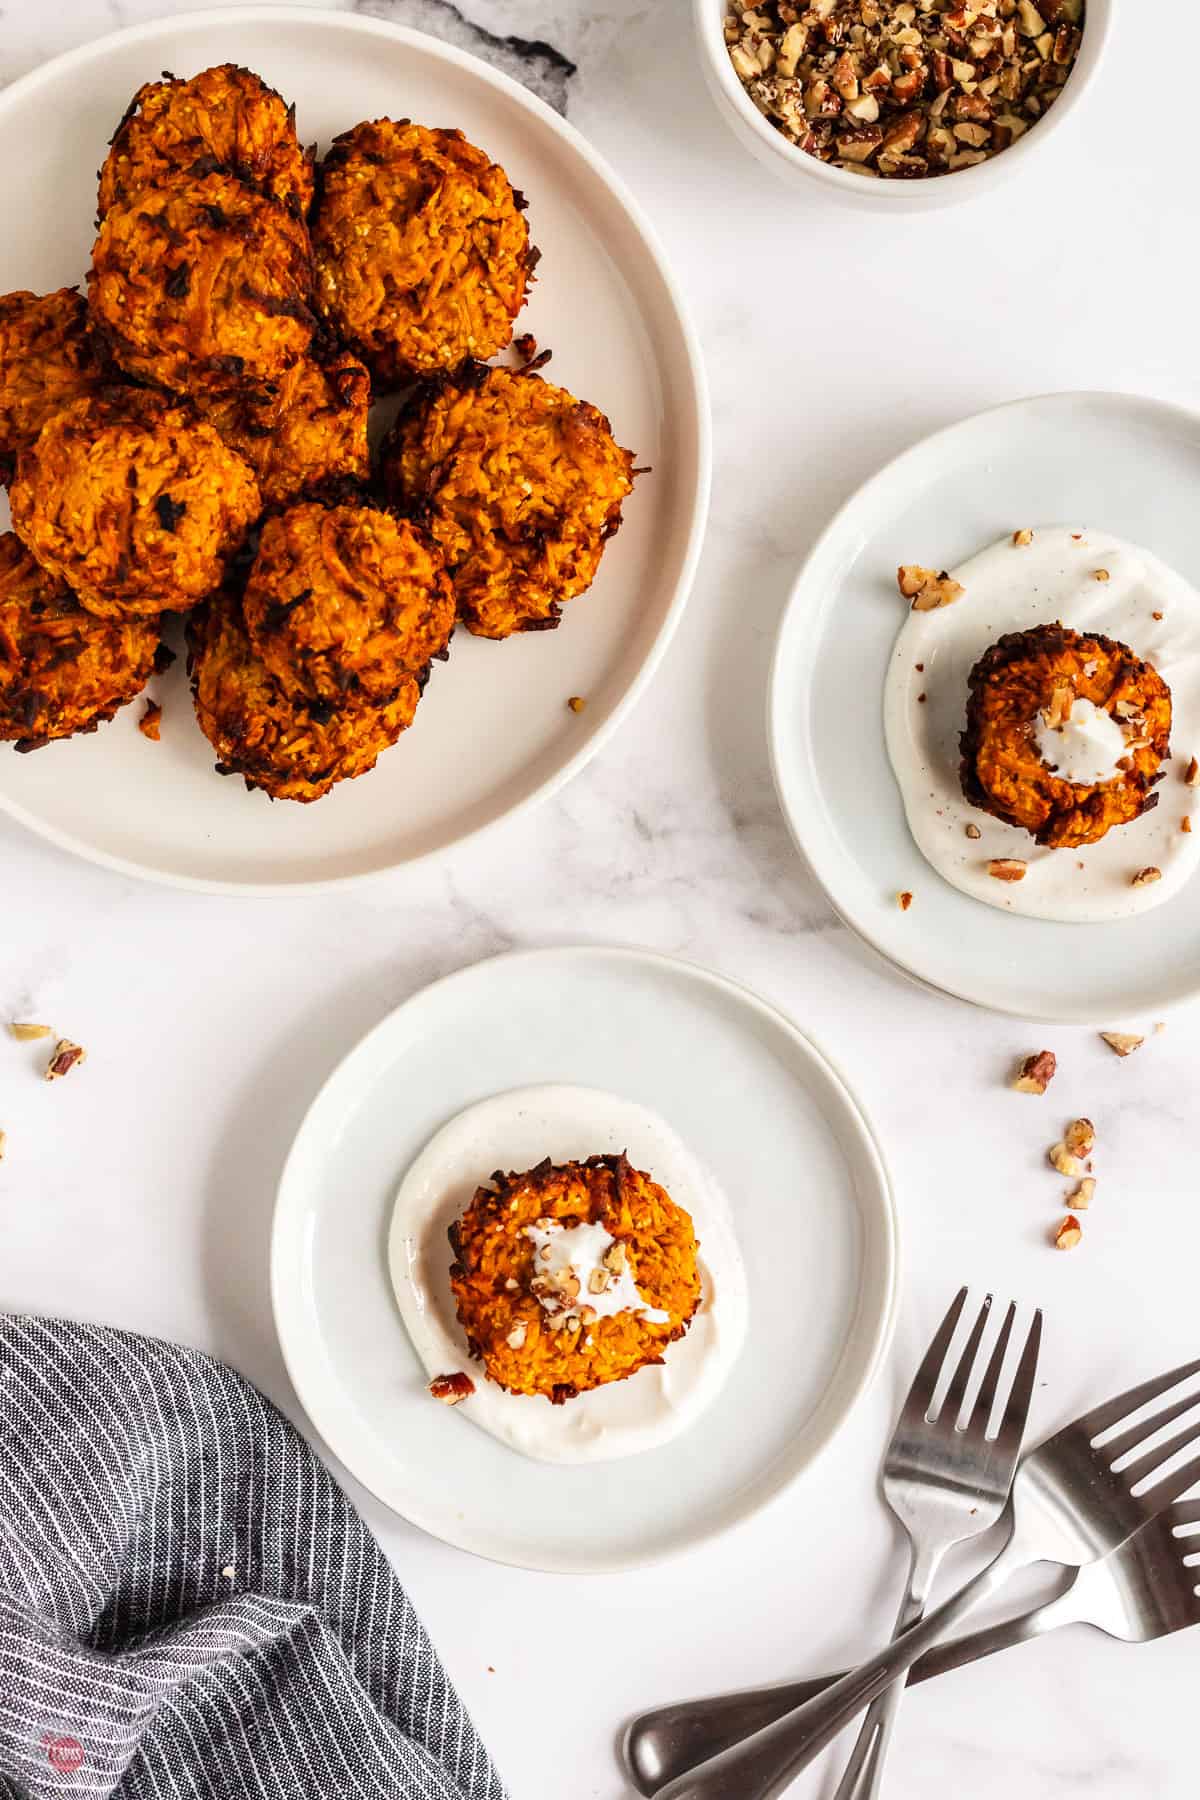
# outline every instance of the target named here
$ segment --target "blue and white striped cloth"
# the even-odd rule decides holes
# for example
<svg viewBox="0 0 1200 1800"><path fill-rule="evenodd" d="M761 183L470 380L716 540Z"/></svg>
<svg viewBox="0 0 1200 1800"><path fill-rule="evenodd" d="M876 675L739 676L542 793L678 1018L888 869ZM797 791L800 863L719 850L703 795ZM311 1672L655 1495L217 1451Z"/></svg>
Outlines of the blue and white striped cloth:
<svg viewBox="0 0 1200 1800"><path fill-rule="evenodd" d="M194 1351L110 1329L0 1314L0 1797L41 1800L117 1795L128 1800L503 1800L503 1787L412 1608L369 1531L308 1445L271 1403L230 1369Z"/></svg>

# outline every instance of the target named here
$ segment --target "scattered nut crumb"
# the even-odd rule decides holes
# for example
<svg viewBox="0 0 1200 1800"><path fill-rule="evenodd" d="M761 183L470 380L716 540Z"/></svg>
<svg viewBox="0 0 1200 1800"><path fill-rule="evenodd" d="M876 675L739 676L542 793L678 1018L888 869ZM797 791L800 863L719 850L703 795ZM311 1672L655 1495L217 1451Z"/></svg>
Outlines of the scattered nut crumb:
<svg viewBox="0 0 1200 1800"><path fill-rule="evenodd" d="M1048 728L1052 730L1061 730L1070 719L1076 696L1073 688L1069 683L1054 687L1049 704L1043 711L1042 716Z"/></svg>
<svg viewBox="0 0 1200 1800"><path fill-rule="evenodd" d="M525 1345L527 1334L527 1328L524 1322L519 1322L506 1337L506 1342L509 1348L519 1350Z"/></svg>
<svg viewBox="0 0 1200 1800"><path fill-rule="evenodd" d="M1151 865L1142 869L1132 877L1131 885L1136 888L1154 884L1162 879L1162 871L1158 868Z"/></svg>
<svg viewBox="0 0 1200 1800"><path fill-rule="evenodd" d="M1034 534L1031 529L1024 528L1018 530L1013 533L1012 542L1014 546L1024 547L1032 543Z"/></svg>
<svg viewBox="0 0 1200 1800"><path fill-rule="evenodd" d="M595 1268L589 1273L587 1285L589 1293L600 1294L606 1291L609 1285L610 1277L608 1271L603 1268Z"/></svg>
<svg viewBox="0 0 1200 1800"><path fill-rule="evenodd" d="M965 828L965 834L967 838L976 841L980 840L982 835L981 829L977 825L972 822L967 824Z"/></svg>
<svg viewBox="0 0 1200 1800"><path fill-rule="evenodd" d="M901 594L912 601L912 611L931 611L954 603L964 592L962 585L952 579L946 571L938 572L919 565L901 565L896 573Z"/></svg>
<svg viewBox="0 0 1200 1800"><path fill-rule="evenodd" d="M585 709L586 701L582 696L575 695L568 698L567 704L568 708L574 713L579 714Z"/></svg>
<svg viewBox="0 0 1200 1800"><path fill-rule="evenodd" d="M1057 1230L1054 1241L1056 1248L1063 1251L1073 1249L1080 1243L1082 1236L1082 1228L1079 1220L1072 1214L1068 1214Z"/></svg>
<svg viewBox="0 0 1200 1800"><path fill-rule="evenodd" d="M925 704L927 701L927 695L925 692L921 692L917 697L918 704Z"/></svg>
<svg viewBox="0 0 1200 1800"><path fill-rule="evenodd" d="M1074 1193L1068 1196L1068 1205L1078 1210L1086 1210L1090 1208L1096 1187L1096 1180L1092 1177L1085 1177L1079 1183Z"/></svg>
<svg viewBox="0 0 1200 1800"><path fill-rule="evenodd" d="M147 699L142 717L138 722L138 729L148 739L156 742L160 740L161 730L162 706L158 702Z"/></svg>
<svg viewBox="0 0 1200 1800"><path fill-rule="evenodd" d="M519 1287L519 1283L514 1277L508 1277L505 1282L505 1286L506 1290L515 1290Z"/></svg>
<svg viewBox="0 0 1200 1800"><path fill-rule="evenodd" d="M602 1258L604 1267L614 1274L619 1275L624 1272L627 1265L627 1250L624 1242L618 1240L611 1245Z"/></svg>
<svg viewBox="0 0 1200 1800"><path fill-rule="evenodd" d="M1063 1176L1077 1179L1084 1174L1084 1165L1068 1148L1065 1142L1059 1142L1052 1146L1048 1152L1048 1159L1052 1167Z"/></svg>
<svg viewBox="0 0 1200 1800"><path fill-rule="evenodd" d="M462 1372L435 1377L428 1385L428 1390L432 1397L448 1405L456 1405L475 1393L475 1384L469 1376Z"/></svg>
<svg viewBox="0 0 1200 1800"><path fill-rule="evenodd" d="M1103 569L1098 569L1093 572L1093 579L1099 582L1107 582L1111 579L1109 570Z"/></svg>
<svg viewBox="0 0 1200 1800"><path fill-rule="evenodd" d="M1185 770L1184 779L1186 785L1192 788L1200 787L1200 760L1192 756Z"/></svg>
<svg viewBox="0 0 1200 1800"><path fill-rule="evenodd" d="M86 1060L86 1051L80 1046L65 1039L59 1039L45 1072L45 1080L51 1081L65 1076L72 1068Z"/></svg>
<svg viewBox="0 0 1200 1800"><path fill-rule="evenodd" d="M1164 613L1161 611L1153 611L1151 616L1154 621L1162 621L1164 617Z"/></svg>
<svg viewBox="0 0 1200 1800"><path fill-rule="evenodd" d="M1000 881L1012 883L1023 880L1027 872L1027 863L1022 859L992 859L987 866L989 876Z"/></svg>
<svg viewBox="0 0 1200 1800"><path fill-rule="evenodd" d="M912 906L914 897L912 891L901 891L897 896L897 901L899 906L902 911L907 912Z"/></svg>
<svg viewBox="0 0 1200 1800"><path fill-rule="evenodd" d="M227 1565L221 1569L221 1576L227 1580L232 1580L235 1576L235 1568L231 1565Z"/></svg>
<svg viewBox="0 0 1200 1800"><path fill-rule="evenodd" d="M1015 1091L1040 1095L1045 1093L1056 1072L1057 1064L1055 1054L1047 1049L1023 1058L1011 1083Z"/></svg>
<svg viewBox="0 0 1200 1800"><path fill-rule="evenodd" d="M21 1022L14 1022L9 1025L9 1030L12 1036L20 1041L27 1041L46 1038L53 1034L53 1028L49 1025Z"/></svg>
<svg viewBox="0 0 1200 1800"><path fill-rule="evenodd" d="M1089 1119L1083 1117L1071 1121L1064 1135L1064 1146L1070 1154L1085 1159L1092 1154L1095 1144L1095 1127Z"/></svg>
<svg viewBox="0 0 1200 1800"><path fill-rule="evenodd" d="M1182 820L1180 829L1184 833L1189 835L1192 831L1192 825L1190 816L1185 816Z"/></svg>
<svg viewBox="0 0 1200 1800"><path fill-rule="evenodd" d="M1126 1058L1144 1043L1144 1036L1133 1034L1110 1032L1103 1032L1099 1035L1119 1057Z"/></svg>

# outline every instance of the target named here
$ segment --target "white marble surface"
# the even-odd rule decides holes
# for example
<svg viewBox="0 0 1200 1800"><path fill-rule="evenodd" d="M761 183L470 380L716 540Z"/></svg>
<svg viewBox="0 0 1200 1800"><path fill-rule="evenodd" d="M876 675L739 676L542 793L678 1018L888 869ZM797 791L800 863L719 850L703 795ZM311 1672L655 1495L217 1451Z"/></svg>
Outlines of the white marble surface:
<svg viewBox="0 0 1200 1800"><path fill-rule="evenodd" d="M624 1714L656 1699L814 1669L872 1646L889 1626L899 1574L897 1534L873 1491L876 1462L917 1350L954 1287L965 1279L1044 1304L1049 1329L1036 1423L1049 1427L1094 1397L1196 1351L1195 1101L1200 1015L1184 1009L1128 1063L1083 1031L1031 1029L919 993L865 957L836 923L793 857L768 780L762 721L766 660L793 569L829 512L879 462L934 426L1012 395L1069 386L1128 387L1199 405L1190 107L1144 101L1151 60L1126 6L1105 75L1045 186L1033 174L968 211L890 221L775 187L726 133L701 86L684 0L631 0L594 11L563 0L476 0L472 16L497 31L544 39L580 65L572 78L553 56L527 66L634 188L655 221L691 297L712 377L718 462L711 530L699 583L676 645L640 708L598 762L550 805L476 849L349 896L265 904L171 894L87 868L0 822L0 1017L45 1016L89 1047L90 1062L65 1085L39 1084L28 1048L0 1040L0 1120L11 1146L0 1176L0 1305L88 1316L183 1339L225 1356L296 1413L269 1318L265 1258L274 1180L299 1115L328 1068L380 1014L435 974L510 945L605 939L646 945L707 961L769 993L832 1048L882 1129L900 1190L907 1235L907 1295L891 1368L818 1471L775 1509L703 1554L635 1577L586 1584L492 1568L440 1547L356 1494L414 1596L519 1800L626 1800L611 1741ZM1192 1800L1195 1644L1181 1638L1134 1652L1078 1630L925 1689L910 1700L888 1788L894 1798ZM160 0L8 0L0 17L0 79L9 80L69 45L163 10ZM1045 1248L1056 1185L1037 1165L1048 1136L1074 1108L1091 1113L1103 1136L1102 1182L1083 1248L1068 1258ZM1046 1102L1004 1091L1009 1059L1046 1041L1063 1067ZM1188 0L1155 0L1154 43L1187 52ZM370 0L371 11L462 29L437 0ZM828 1770L798 1783L800 1797L830 1792Z"/></svg>

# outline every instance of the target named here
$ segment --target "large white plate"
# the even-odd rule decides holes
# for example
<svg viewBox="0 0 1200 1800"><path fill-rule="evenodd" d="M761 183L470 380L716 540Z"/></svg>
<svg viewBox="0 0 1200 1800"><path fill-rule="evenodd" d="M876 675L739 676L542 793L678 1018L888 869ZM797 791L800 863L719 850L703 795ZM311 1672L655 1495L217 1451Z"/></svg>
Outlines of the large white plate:
<svg viewBox="0 0 1200 1800"><path fill-rule="evenodd" d="M813 1463L869 1383L890 1338L897 1294L897 1226L889 1178L871 1128L840 1076L808 1038L762 1000L718 975L650 953L596 948L517 952L474 966L425 989L379 1025L332 1074L303 1123L282 1176L273 1232L271 1294L288 1371L315 1427L343 1463L378 1497L436 1537L494 1560L549 1571L597 1572L635 1566L697 1544L756 1511ZM721 1394L693 1429L664 1447L619 1462L562 1468L527 1460L427 1396L425 1376L399 1317L387 1269L387 1233L398 1181L435 1132L461 1109L493 1093L548 1081L598 1087L639 1101L663 1117L714 1174L730 1201L749 1282L749 1338Z"/></svg>
<svg viewBox="0 0 1200 1800"><path fill-rule="evenodd" d="M49 747L31 756L0 755L0 807L53 841L108 866L186 887L279 891L353 880L442 851L556 789L597 751L648 681L678 621L699 552L709 487L709 426L702 363L677 290L648 228L622 186L574 130L531 94L478 60L419 33L355 15L278 6L190 14L125 31L62 57L9 88L0 99L0 163L10 171L0 246L0 289L45 289L82 280L92 245L96 171L107 140L135 88L165 68L184 75L224 60L247 64L297 104L300 132L323 147L335 132L382 114L460 128L503 164L529 198L531 232L544 257L521 325L555 353L547 374L608 412L617 437L654 471L640 480L593 590L568 606L560 630L493 644L457 633L449 666L437 666L414 728L368 777L343 785L315 806L276 803L213 774L214 755L193 721L181 663L167 679L162 743L152 746L136 732L137 704L95 736ZM581 716L565 707L575 693L588 699Z"/></svg>
<svg viewBox="0 0 1200 1800"><path fill-rule="evenodd" d="M1135 396L1084 392L1027 399L972 417L919 443L866 484L834 518L800 573L781 626L769 692L768 727L778 793L795 840L837 911L866 941L904 971L940 990L996 1010L1031 1018L1115 1026L1130 1013L1162 1010L1200 991L1200 898L1192 886L1151 913L1111 924L1065 924L1008 916L949 887L924 860L910 836L883 738L883 686L902 614L894 576L898 564L914 561L948 567L1026 523L1057 520L1105 528L1151 549L1195 584L1200 582L1200 537L1194 528L1200 481L1200 418L1178 408ZM916 895L910 912L900 912L895 895L906 888Z"/></svg>

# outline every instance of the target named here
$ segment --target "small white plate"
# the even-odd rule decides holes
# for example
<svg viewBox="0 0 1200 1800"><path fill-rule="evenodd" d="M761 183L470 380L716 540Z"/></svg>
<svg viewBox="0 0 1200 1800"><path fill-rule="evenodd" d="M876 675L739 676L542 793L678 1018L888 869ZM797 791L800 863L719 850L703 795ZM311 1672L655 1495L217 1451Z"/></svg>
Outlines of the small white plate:
<svg viewBox="0 0 1200 1800"><path fill-rule="evenodd" d="M884 741L883 694L889 659L904 613L895 583L898 564L916 562L948 568L1030 521L1064 518L1111 531L1153 551L1200 585L1200 540L1195 531L1196 494L1200 491L1200 417L1163 403L1122 394L1080 393L1029 398L974 416L915 445L860 489L828 526L799 575L781 625L768 697L768 728L777 792L796 842L839 915L870 945L920 982L996 1011L1051 1021L1118 1026L1131 1014L1161 1011L1200 992L1200 939L1196 892L1190 887L1152 913L1108 924L1066 924L1009 916L950 888L923 859L909 833ZM895 896L906 889L916 896L909 912L900 911Z"/></svg>
<svg viewBox="0 0 1200 1800"><path fill-rule="evenodd" d="M135 27L58 58L0 94L0 163L9 170L0 258L0 289L47 289L83 280L94 237L96 168L133 91L164 68L185 75L230 60L251 67L296 104L301 137L324 148L335 133L382 114L462 129L501 163L528 197L531 234L543 254L536 283L518 326L554 352L547 375L608 413L615 433L653 471L639 480L593 589L567 605L560 629L494 644L457 632L448 665L437 665L413 727L368 776L341 785L316 805L277 804L213 773L214 754L194 722L182 661L154 689L165 704L161 743L149 744L136 729L139 701L97 733L20 757L0 745L0 808L52 841L101 864L178 886L215 891L293 892L348 882L439 853L552 792L595 755L645 686L677 626L699 553L709 492L709 423L702 363L678 290L634 201L577 132L529 92L474 58L423 34L350 13L272 6L190 14ZM587 698L584 714L567 710L573 694Z"/></svg>
<svg viewBox="0 0 1200 1800"><path fill-rule="evenodd" d="M446 1542L503 1563L558 1572L606 1572L646 1563L700 1543L756 1511L814 1463L868 1385L891 1338L898 1286L897 1223L890 1181L872 1130L838 1073L797 1027L747 990L697 967L641 951L566 948L514 953L468 968L425 989L376 1027L331 1076L303 1122L281 1179L271 1251L275 1319L289 1373L316 1429L350 1471L394 1510ZM749 1281L748 1342L720 1394L693 1429L666 1446L617 1462L562 1468L526 1459L426 1395L426 1377L399 1316L387 1268L387 1237L397 1184L443 1123L487 1095L543 1082L576 1083L624 1094L656 1111L712 1171L729 1199Z"/></svg>

